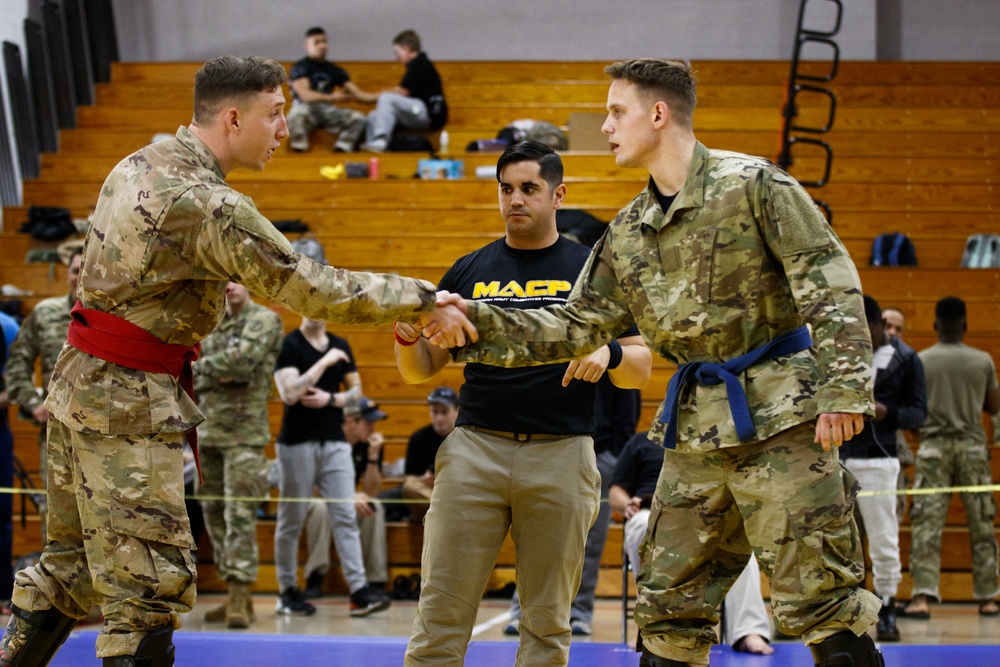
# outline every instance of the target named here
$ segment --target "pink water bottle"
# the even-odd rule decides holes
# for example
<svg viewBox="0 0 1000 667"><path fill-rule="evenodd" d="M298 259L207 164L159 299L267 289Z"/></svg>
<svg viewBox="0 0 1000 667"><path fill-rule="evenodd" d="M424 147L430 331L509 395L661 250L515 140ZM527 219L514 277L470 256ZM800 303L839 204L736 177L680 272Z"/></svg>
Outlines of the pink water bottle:
<svg viewBox="0 0 1000 667"><path fill-rule="evenodd" d="M369 177L373 180L377 180L379 176L379 161L377 157L372 157L369 161Z"/></svg>

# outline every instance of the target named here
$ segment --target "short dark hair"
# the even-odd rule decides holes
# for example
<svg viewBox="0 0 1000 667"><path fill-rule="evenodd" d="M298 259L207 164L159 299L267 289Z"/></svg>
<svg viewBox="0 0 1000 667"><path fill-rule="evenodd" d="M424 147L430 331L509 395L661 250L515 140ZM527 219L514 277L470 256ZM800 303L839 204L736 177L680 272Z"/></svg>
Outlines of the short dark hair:
<svg viewBox="0 0 1000 667"><path fill-rule="evenodd" d="M421 43L419 35L413 29L407 29L399 33L393 40L393 45L399 45L408 47L412 51L418 53L421 51Z"/></svg>
<svg viewBox="0 0 1000 667"><path fill-rule="evenodd" d="M539 165L539 174L549 185L552 191L562 183L564 170L562 160L553 148L536 141L524 141L512 145L505 149L498 160L496 170L496 177L499 183L501 179L501 172L507 165L531 160Z"/></svg>
<svg viewBox="0 0 1000 667"><path fill-rule="evenodd" d="M876 299L866 294L863 297L865 315L867 323L882 323L882 311Z"/></svg>
<svg viewBox="0 0 1000 667"><path fill-rule="evenodd" d="M966 320L966 305L964 301L957 297L949 296L941 299L936 303L935 313L936 319L943 322L958 322Z"/></svg>
<svg viewBox="0 0 1000 667"><path fill-rule="evenodd" d="M275 90L287 81L287 75L282 65L276 61L254 56L242 58L233 56L223 56L207 62L199 69L195 76L194 95L194 122L199 123L207 123L227 102L239 106L246 105L250 97L257 93Z"/></svg>
<svg viewBox="0 0 1000 667"><path fill-rule="evenodd" d="M305 33L305 37L308 38L317 35L326 35L324 28L319 26L315 26L308 29Z"/></svg>
<svg viewBox="0 0 1000 667"><path fill-rule="evenodd" d="M615 80L625 80L635 85L642 91L667 102L672 114L682 126L693 127L693 112L697 103L696 92L697 80L688 64L664 59L641 58L616 62L606 67L605 72Z"/></svg>

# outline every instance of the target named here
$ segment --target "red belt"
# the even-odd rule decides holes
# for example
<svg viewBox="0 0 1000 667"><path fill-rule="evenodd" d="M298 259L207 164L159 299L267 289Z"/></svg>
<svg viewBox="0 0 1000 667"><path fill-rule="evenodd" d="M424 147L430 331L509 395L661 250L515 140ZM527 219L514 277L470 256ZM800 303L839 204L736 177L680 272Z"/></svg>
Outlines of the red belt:
<svg viewBox="0 0 1000 667"><path fill-rule="evenodd" d="M162 342L152 334L124 319L113 314L93 309L85 309L79 301L72 308L68 336L68 344L88 354L123 367L155 373L167 373L174 377L190 398L194 401L192 362L198 359L200 344L187 346ZM192 447L200 479L201 473L196 428L188 432L188 440Z"/></svg>

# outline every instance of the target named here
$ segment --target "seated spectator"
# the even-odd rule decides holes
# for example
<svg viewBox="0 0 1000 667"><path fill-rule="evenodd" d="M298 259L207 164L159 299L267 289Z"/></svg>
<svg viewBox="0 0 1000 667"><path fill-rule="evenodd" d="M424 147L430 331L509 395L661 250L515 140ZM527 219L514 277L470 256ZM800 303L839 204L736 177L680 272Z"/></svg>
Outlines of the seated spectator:
<svg viewBox="0 0 1000 667"><path fill-rule="evenodd" d="M445 385L433 390L428 397L431 424L415 431L410 437L407 448L404 472L404 483L399 487L385 491L379 497L383 499L393 499L426 500L427 503L392 504L387 510L387 516L394 520L403 520L409 517L413 522L421 523L428 508L434 481L434 463L437 452L444 439L454 430L458 414L459 398L457 392Z"/></svg>
<svg viewBox="0 0 1000 667"><path fill-rule="evenodd" d="M396 60L407 67L403 77L398 85L377 95L367 95L357 98L361 101L376 101L376 108L368 114L365 145L361 149L380 153L387 149L397 125L414 130L438 130L447 122L447 106L440 77L434 65L422 50L419 36L412 30L405 30L397 35L392 42Z"/></svg>
<svg viewBox="0 0 1000 667"><path fill-rule="evenodd" d="M663 462L664 449L648 440L646 432L639 432L627 442L617 462L609 493L611 508L625 517L624 548L630 560L633 574L637 578L640 564L640 545L647 530L652 499ZM765 655L775 652L769 644L770 630L767 611L762 598L759 566L751 553L747 564L733 585L724 601L727 624L725 639L735 651Z"/></svg>
<svg viewBox="0 0 1000 667"><path fill-rule="evenodd" d="M351 81L347 72L326 59L328 44L326 33L322 27L313 27L306 32L304 48L307 55L293 64L289 77L289 85L293 97L292 106L287 116L290 147L296 151L308 151L310 133L318 127L338 136L334 146L334 151L349 152L355 149L367 124L364 114L356 110L335 105L350 101L374 101L375 96L363 92Z"/></svg>
<svg viewBox="0 0 1000 667"><path fill-rule="evenodd" d="M387 580L387 549L384 505L374 500L381 490L384 435L374 430L374 424L388 417L376 404L363 397L348 403L344 410L343 428L346 440L352 447L356 484L362 488L354 496L366 576L370 588L384 593ZM306 530L309 555L305 570L308 574L304 594L308 598L318 598L322 596L323 583L330 566L330 549L332 537L324 502L310 502L306 520Z"/></svg>

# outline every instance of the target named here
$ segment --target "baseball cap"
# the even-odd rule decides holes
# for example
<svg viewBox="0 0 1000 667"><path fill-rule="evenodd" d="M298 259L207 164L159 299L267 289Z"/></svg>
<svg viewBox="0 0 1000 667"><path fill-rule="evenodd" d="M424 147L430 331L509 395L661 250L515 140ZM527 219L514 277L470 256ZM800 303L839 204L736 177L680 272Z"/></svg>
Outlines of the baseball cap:
<svg viewBox="0 0 1000 667"><path fill-rule="evenodd" d="M447 386L443 386L435 389L428 395L428 403L435 403L452 407L458 407L459 403L459 399L458 395L454 390Z"/></svg>
<svg viewBox="0 0 1000 667"><path fill-rule="evenodd" d="M350 402L344 407L343 411L344 417L356 418L361 417L368 421L373 423L387 418L387 414L378 409L378 405L367 398L363 396Z"/></svg>

